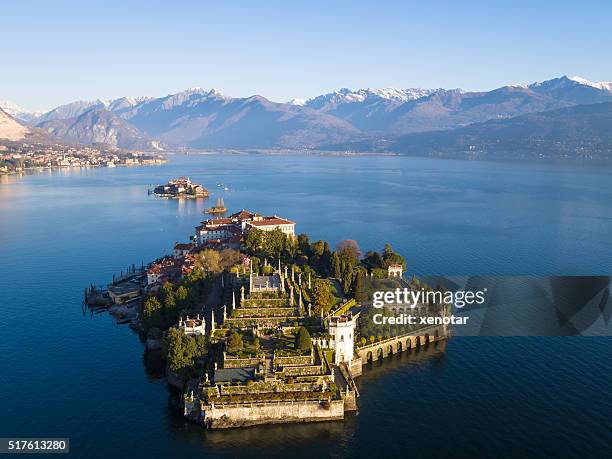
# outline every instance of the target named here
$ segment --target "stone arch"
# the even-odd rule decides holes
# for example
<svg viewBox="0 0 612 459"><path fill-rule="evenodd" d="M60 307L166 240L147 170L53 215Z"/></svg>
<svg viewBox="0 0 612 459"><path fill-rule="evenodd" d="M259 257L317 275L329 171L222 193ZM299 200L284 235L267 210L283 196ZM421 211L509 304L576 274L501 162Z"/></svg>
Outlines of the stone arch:
<svg viewBox="0 0 612 459"><path fill-rule="evenodd" d="M412 342L411 339L412 338L407 338L406 343L406 350L409 351L410 351Z"/></svg>
<svg viewBox="0 0 612 459"><path fill-rule="evenodd" d="M430 342L430 337L429 333L426 333L424 339L426 345L428 345Z"/></svg>
<svg viewBox="0 0 612 459"><path fill-rule="evenodd" d="M366 361L368 362L372 362L373 360L373 355L372 351L368 351L366 355Z"/></svg>
<svg viewBox="0 0 612 459"><path fill-rule="evenodd" d="M381 347L378 347L376 351L377 358L382 358L384 357L384 353L382 345Z"/></svg>
<svg viewBox="0 0 612 459"><path fill-rule="evenodd" d="M393 352L393 348L392 344L388 344L387 347L387 355L391 355L395 352Z"/></svg>
<svg viewBox="0 0 612 459"><path fill-rule="evenodd" d="M419 336L415 336L415 348L420 348L421 342L421 337Z"/></svg>
<svg viewBox="0 0 612 459"><path fill-rule="evenodd" d="M396 345L397 351L398 353L403 351L403 346L401 341L402 340L398 341Z"/></svg>

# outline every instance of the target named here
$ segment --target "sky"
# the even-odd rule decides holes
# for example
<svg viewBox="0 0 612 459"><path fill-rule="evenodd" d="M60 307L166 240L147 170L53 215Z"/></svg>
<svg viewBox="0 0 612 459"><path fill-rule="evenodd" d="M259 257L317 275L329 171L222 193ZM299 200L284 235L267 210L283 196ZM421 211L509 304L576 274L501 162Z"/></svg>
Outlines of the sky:
<svg viewBox="0 0 612 459"><path fill-rule="evenodd" d="M75 2L58 0L54 1L3 1L0 10L3 38L0 43L0 99L14 102L29 110L45 110L76 100L108 99L126 96L162 96L194 87L217 88L228 96L241 97L259 94L280 103L295 98L308 98L342 88L392 87L459 88L467 90L488 90L507 84L524 84L564 75L578 75L593 81L612 81L612 34L608 31L612 20L612 2L515 1L287 1L243 2L133 1Z"/></svg>

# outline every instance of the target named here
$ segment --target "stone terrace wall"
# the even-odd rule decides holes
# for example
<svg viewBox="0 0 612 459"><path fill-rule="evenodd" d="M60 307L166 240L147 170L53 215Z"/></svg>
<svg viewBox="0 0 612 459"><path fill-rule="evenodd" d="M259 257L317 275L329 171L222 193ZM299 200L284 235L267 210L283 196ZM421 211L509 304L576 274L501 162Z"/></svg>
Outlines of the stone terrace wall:
<svg viewBox="0 0 612 459"><path fill-rule="evenodd" d="M287 402L247 405L206 407L203 414L202 421L208 428L222 428L241 427L260 424L297 422L308 422L344 419L344 400L335 400L330 402Z"/></svg>

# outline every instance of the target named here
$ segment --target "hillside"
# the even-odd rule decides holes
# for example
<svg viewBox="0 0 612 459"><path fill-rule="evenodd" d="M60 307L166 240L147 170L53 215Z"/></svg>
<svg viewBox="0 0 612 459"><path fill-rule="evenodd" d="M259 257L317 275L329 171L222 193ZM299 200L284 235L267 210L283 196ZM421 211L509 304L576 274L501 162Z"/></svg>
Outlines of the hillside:
<svg viewBox="0 0 612 459"><path fill-rule="evenodd" d="M368 146L364 143L361 147L381 149L402 154L511 159L528 158L585 158L612 159L612 103L587 104L547 112L528 114L505 120L495 120L474 124L456 130L405 135L385 143L376 145L372 143Z"/></svg>
<svg viewBox="0 0 612 459"><path fill-rule="evenodd" d="M92 145L97 144L103 144L126 149L140 149L152 147L151 141L136 128L126 121L107 110L97 106L79 115L66 119L55 119L37 124L40 129L54 136L61 138L66 141Z"/></svg>

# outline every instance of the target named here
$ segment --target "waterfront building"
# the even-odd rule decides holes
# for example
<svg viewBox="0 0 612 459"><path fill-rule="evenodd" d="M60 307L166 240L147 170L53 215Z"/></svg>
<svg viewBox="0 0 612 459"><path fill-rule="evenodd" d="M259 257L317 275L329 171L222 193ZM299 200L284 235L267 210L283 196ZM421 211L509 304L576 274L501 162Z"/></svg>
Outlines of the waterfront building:
<svg viewBox="0 0 612 459"><path fill-rule="evenodd" d="M350 366L354 355L354 343L355 331L359 314L353 315L349 313L338 316L331 317L329 323L329 333L332 338L332 342L330 343L334 350L334 363L337 365L344 363Z"/></svg>

